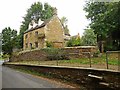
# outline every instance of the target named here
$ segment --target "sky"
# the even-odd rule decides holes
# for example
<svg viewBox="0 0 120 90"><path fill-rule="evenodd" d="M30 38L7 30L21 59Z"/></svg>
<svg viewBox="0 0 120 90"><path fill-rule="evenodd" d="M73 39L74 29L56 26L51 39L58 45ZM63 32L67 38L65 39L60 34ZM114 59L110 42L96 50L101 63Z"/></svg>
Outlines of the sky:
<svg viewBox="0 0 120 90"><path fill-rule="evenodd" d="M84 29L86 29L88 25L91 22L87 20L85 16L86 14L84 10L83 12L83 7L85 4L85 0L1 0L0 3L0 32L6 27L11 27L12 29L16 29L19 33L20 25L22 24L21 22L23 21L23 17L24 17L28 8L30 8L30 7L34 2L38 2L39 1L43 3L47 2L52 6L57 8L58 16L60 18L62 18L64 15L68 20L68 27L70 31L71 36L72 35L75 35L79 33L81 37L83 35Z"/></svg>

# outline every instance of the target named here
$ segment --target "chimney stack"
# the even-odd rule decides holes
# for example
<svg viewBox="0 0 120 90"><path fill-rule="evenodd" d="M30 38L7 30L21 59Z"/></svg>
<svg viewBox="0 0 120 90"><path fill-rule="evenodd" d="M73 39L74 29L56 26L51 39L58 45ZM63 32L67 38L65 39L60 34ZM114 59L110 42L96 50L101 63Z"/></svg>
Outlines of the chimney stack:
<svg viewBox="0 0 120 90"><path fill-rule="evenodd" d="M57 15L57 8L55 7L54 6L53 15Z"/></svg>

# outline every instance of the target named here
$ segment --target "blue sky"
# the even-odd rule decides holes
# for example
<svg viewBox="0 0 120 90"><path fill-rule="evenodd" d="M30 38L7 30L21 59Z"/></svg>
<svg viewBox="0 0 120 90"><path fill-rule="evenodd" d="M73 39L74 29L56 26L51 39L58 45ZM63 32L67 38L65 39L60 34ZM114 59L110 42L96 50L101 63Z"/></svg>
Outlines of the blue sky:
<svg viewBox="0 0 120 90"><path fill-rule="evenodd" d="M80 33L80 35L82 35L84 31L84 30L88 24L91 22L87 20L85 16L86 13L83 11L83 7L85 4L85 0L1 0L0 3L0 9L1 13L0 18L0 33L5 27L9 27L9 26L14 29L16 29L19 33L19 30L21 23L23 19L22 17L26 14L26 11L29 7L30 9L31 4L33 4L33 3L38 1L43 2L41 3L47 2L52 6L57 8L58 10L58 17L60 18L64 16L68 19L68 27L70 31L71 36L72 35L77 35L75 34Z"/></svg>

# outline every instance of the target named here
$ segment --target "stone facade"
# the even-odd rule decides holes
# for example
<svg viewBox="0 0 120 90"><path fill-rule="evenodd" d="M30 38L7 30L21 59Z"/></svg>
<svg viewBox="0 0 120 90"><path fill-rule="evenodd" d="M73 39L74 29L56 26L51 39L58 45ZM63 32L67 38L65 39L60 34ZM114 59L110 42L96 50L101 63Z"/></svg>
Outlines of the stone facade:
<svg viewBox="0 0 120 90"><path fill-rule="evenodd" d="M52 45L56 48L60 48L64 47L64 42L65 44L64 37L64 28L60 21L60 19L56 16L58 15L54 15L52 18L41 23L41 25L37 25L37 23L35 27L33 24L34 27L29 26L29 28L26 32L25 30L24 37L24 42L23 49L26 50L34 49L39 48L39 49L44 48L46 48L47 47L46 42L50 42L54 44Z"/></svg>

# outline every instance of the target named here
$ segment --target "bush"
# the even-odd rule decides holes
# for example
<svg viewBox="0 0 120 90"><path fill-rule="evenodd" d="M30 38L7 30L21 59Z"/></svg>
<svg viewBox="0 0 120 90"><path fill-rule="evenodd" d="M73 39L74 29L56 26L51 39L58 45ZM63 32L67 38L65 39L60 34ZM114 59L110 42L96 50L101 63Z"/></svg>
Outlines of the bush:
<svg viewBox="0 0 120 90"><path fill-rule="evenodd" d="M50 60L68 60L69 58L67 54L68 53L66 53L61 49L51 48L47 48L45 49L41 49L47 53L47 58Z"/></svg>
<svg viewBox="0 0 120 90"><path fill-rule="evenodd" d="M67 43L67 47L81 46L79 45L81 45L80 38L76 39L77 38L71 38Z"/></svg>
<svg viewBox="0 0 120 90"><path fill-rule="evenodd" d="M93 55L94 57L98 57L100 55L100 51L98 49Z"/></svg>
<svg viewBox="0 0 120 90"><path fill-rule="evenodd" d="M2 57L3 59L8 58L11 56L7 54L6 54L2 55Z"/></svg>
<svg viewBox="0 0 120 90"><path fill-rule="evenodd" d="M53 43L51 42L46 41L46 46L49 47L53 47Z"/></svg>

